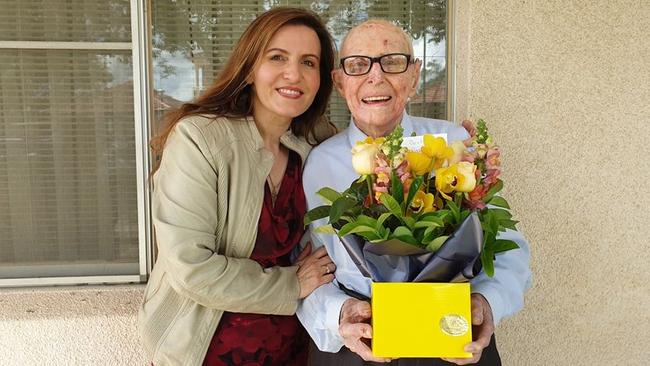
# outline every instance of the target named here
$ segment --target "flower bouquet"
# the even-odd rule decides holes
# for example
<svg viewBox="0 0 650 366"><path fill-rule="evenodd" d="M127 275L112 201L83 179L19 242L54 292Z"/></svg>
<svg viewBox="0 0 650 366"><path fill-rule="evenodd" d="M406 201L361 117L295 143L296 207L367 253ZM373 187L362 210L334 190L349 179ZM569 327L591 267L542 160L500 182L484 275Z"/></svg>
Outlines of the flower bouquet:
<svg viewBox="0 0 650 366"><path fill-rule="evenodd" d="M338 235L362 273L380 282L451 282L455 280L470 279L483 269L488 276L494 275L494 254L519 247L514 241L497 239L498 233L509 229L516 230L507 201L496 194L504 187L501 179L500 150L489 135L486 123L480 119L476 126L470 121L464 121L463 126L470 135L469 139L448 144L443 136L426 135L418 137L403 137L403 130L399 126L385 138L369 138L356 144L352 150L352 164L360 176L344 193L325 187L316 192L326 203L309 211L305 217L305 225L319 219L328 218L328 223L315 230Z"/></svg>
<svg viewBox="0 0 650 366"><path fill-rule="evenodd" d="M400 125L389 136L357 142L352 151L352 165L360 177L341 193L325 186L317 192L325 204L309 211L305 216L305 225L326 218L327 223L316 228L317 232L329 233L337 235L362 274L373 280L373 351L377 356L394 357L466 357L471 356L463 351L458 333L450 338L455 347L453 352L428 344L404 349L403 342L387 337L378 337L380 329L378 322L390 322L394 314L388 311L389 317L381 319L382 312L375 308L375 299L382 297L382 302L391 302L391 296L386 297L376 291L388 291L396 296L407 297L402 286L393 289L381 287L385 282L416 283L425 282L432 286L467 281L482 271L493 277L495 254L517 248L515 241L497 239L498 233L509 229L516 230L507 201L496 194L504 187L501 179L500 150L489 135L486 123L480 119L475 126L471 121L464 121L463 126L471 136L466 140L447 143L445 135L404 136ZM462 312L465 323L462 341L471 341L469 298L469 286L465 283L460 297L444 301L453 304L457 299L462 304L454 311L440 310L456 316ZM444 337L452 333L444 331L443 322L450 325L450 319L441 314L440 331L435 334L422 334L424 340L435 338L438 345L447 344ZM398 333L391 327L386 333L399 334L413 329L403 329ZM463 328L463 322L454 317L452 323ZM391 346L379 347L387 351L377 351L378 343ZM398 308L405 304L393 304ZM401 324L409 323L397 320Z"/></svg>

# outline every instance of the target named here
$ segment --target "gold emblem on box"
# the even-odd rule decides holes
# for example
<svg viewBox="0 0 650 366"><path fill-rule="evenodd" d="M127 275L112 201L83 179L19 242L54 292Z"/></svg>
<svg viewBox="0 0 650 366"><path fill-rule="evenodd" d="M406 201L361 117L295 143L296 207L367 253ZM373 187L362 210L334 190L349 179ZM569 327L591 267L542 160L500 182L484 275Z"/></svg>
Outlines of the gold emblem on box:
<svg viewBox="0 0 650 366"><path fill-rule="evenodd" d="M463 316L456 314L448 314L443 316L440 320L439 324L442 331L446 334L450 336L461 336L467 333L469 329L469 325L467 320Z"/></svg>

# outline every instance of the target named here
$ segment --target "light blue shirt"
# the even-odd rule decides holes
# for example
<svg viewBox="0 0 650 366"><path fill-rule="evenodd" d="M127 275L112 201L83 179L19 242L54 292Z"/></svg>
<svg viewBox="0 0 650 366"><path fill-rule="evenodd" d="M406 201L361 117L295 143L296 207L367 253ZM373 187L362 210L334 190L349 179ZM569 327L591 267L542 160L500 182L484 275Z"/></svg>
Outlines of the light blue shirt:
<svg viewBox="0 0 650 366"><path fill-rule="evenodd" d="M371 280L361 274L336 236L326 234L314 233L313 229L327 222L323 219L311 224L311 238L315 249L325 244L329 255L337 267L335 274L336 280L318 288L299 304L297 312L298 317L320 350L328 352L338 352L343 345L343 341L338 331L340 311L343 303L350 297L341 291L336 282L338 281L348 288L362 294L370 296ZM522 309L524 292L531 286L531 273L529 267L529 245L519 232L509 230L500 234L498 238L514 240L521 248L498 254L495 263L495 275L491 278L482 273L471 281L472 292L480 293L486 298L492 309L495 325L504 317L510 316ZM303 176L303 184L309 210L324 204L315 193L323 187L329 187L340 192L348 188L358 175L353 169L351 159L351 150L355 143L368 137L351 122L348 128L327 140L312 150L305 164ZM429 134L446 133L449 142L469 138L467 132L461 127L446 121L410 116L405 113L401 124L404 130L404 136Z"/></svg>

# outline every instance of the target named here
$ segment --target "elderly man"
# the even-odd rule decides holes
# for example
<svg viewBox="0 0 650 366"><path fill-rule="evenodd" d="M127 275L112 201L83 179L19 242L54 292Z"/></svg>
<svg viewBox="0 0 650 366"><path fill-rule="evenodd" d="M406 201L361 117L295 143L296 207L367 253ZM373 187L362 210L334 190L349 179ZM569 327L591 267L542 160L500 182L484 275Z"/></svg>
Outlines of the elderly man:
<svg viewBox="0 0 650 366"><path fill-rule="evenodd" d="M369 302L347 295L353 293L370 296L370 280L362 276L335 235L311 234L315 246L324 245L336 266L336 282L321 286L303 301L298 310L298 316L319 349L311 352L311 365L365 365L365 361L388 362L397 365L447 365L451 362L458 364L500 365L500 361L493 335L495 325L503 318L519 311L523 306L523 294L530 285L529 254L528 244L518 232L509 231L500 236L517 242L521 248L498 255L495 265L495 277L490 278L483 274L472 280L472 318L475 340L467 345L465 350L474 354L472 359L410 359L388 360L374 357L368 345L372 332L369 322L371 311ZM399 123L404 129L404 135L432 133L446 133L450 142L468 138L464 129L445 121L409 116L405 110L409 97L414 95L419 78L421 61L413 59L413 48L410 40L403 30L386 21L372 20L363 23L351 30L341 45L341 67L333 72L332 76L337 90L346 100L353 118L348 128L314 149L306 162L303 177L304 189L310 209L323 204L314 193L325 185L340 191L346 189L352 181L358 177L352 167L350 150L354 144L367 136L378 137L388 135Z"/></svg>

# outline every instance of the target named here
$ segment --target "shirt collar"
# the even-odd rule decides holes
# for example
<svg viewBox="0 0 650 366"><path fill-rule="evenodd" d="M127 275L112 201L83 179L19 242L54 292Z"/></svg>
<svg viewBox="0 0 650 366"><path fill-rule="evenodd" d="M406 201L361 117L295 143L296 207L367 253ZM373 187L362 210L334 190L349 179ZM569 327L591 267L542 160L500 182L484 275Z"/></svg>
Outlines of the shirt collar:
<svg viewBox="0 0 650 366"><path fill-rule="evenodd" d="M367 136L364 132L359 129L354 122L353 118L351 117L348 129L347 128L348 141L351 146L355 146L357 141L363 141ZM414 129L413 123L411 118L405 110L403 114L402 120L400 124L404 130L404 136L410 136Z"/></svg>

